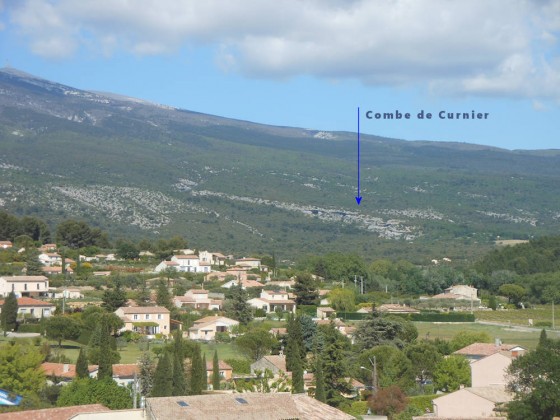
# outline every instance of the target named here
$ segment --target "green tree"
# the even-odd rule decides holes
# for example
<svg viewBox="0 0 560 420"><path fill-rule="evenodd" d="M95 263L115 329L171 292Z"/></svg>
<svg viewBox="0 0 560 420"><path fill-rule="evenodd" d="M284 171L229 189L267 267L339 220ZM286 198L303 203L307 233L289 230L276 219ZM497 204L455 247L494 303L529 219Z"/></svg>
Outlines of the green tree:
<svg viewBox="0 0 560 420"><path fill-rule="evenodd" d="M101 404L113 410L132 408L132 398L128 389L119 385L111 379L95 380L89 378L85 379L78 379L63 387L57 402L58 407L92 404Z"/></svg>
<svg viewBox="0 0 560 420"><path fill-rule="evenodd" d="M319 294L316 280L314 280L311 274L307 273L296 275L294 287L294 292L296 296L296 305L316 305L318 302Z"/></svg>
<svg viewBox="0 0 560 420"><path fill-rule="evenodd" d="M437 347L427 341L417 342L406 347L405 353L407 357L411 362L411 370L414 376L422 383L433 379L433 373L438 363L443 359L443 355L438 352Z"/></svg>
<svg viewBox="0 0 560 420"><path fill-rule="evenodd" d="M143 280L140 284L139 288L136 292L134 299L137 305L140 306L149 306L149 305L151 301L151 292L148 286L147 285L145 280Z"/></svg>
<svg viewBox="0 0 560 420"><path fill-rule="evenodd" d="M316 362L315 373L315 399L324 403L326 403L325 383L322 365L322 362L319 357Z"/></svg>
<svg viewBox="0 0 560 420"><path fill-rule="evenodd" d="M293 368L296 359L298 359L301 367L306 359L306 350L303 341L303 337L301 329L301 325L298 319L290 316L288 320L287 329L287 340L285 352L286 358L286 369L291 372Z"/></svg>
<svg viewBox="0 0 560 420"><path fill-rule="evenodd" d="M203 390L207 390L208 388L208 377L207 362L205 353L202 353L202 364L203 368L202 370L203 382L202 380L203 386Z"/></svg>
<svg viewBox="0 0 560 420"><path fill-rule="evenodd" d="M58 341L58 346L60 349L62 340L75 340L80 336L81 330L81 324L72 316L57 315L49 318L45 321L45 331L47 338Z"/></svg>
<svg viewBox="0 0 560 420"><path fill-rule="evenodd" d="M86 378L89 377L89 372L86 351L84 351L84 348L80 348L80 351L77 359L76 366L76 377L80 379Z"/></svg>
<svg viewBox="0 0 560 420"><path fill-rule="evenodd" d="M177 396L186 395L187 391L187 386L185 377L184 362L184 351L182 341L182 331L178 329L174 332L173 357L173 384L172 395Z"/></svg>
<svg viewBox="0 0 560 420"><path fill-rule="evenodd" d="M340 312L352 312L355 308L355 295L354 291L350 289L341 288L337 288L330 291L328 295L329 303L334 309Z"/></svg>
<svg viewBox="0 0 560 420"><path fill-rule="evenodd" d="M258 360L269 353L276 343L276 339L267 331L263 329L255 329L244 334L236 338L235 344L241 352L254 361Z"/></svg>
<svg viewBox="0 0 560 420"><path fill-rule="evenodd" d="M471 380L471 372L469 363L467 359L461 356L453 355L441 360L436 366L433 374L435 389L445 392L452 392L458 390L461 385L470 386Z"/></svg>
<svg viewBox="0 0 560 420"><path fill-rule="evenodd" d="M348 357L350 349L350 341L340 333L335 327L333 321L330 324L321 326L319 330L320 339L322 346L319 356L322 361L322 368L324 377L325 393L326 400L329 405L337 406L345 400L342 394L350 393L351 389L345 379L348 375L348 370L345 361Z"/></svg>
<svg viewBox="0 0 560 420"><path fill-rule="evenodd" d="M516 305L520 303L523 298L526 294L526 289L521 286L514 284L502 284L498 290L500 294L508 298L508 302Z"/></svg>
<svg viewBox="0 0 560 420"><path fill-rule="evenodd" d="M43 361L43 357L38 347L25 344L19 344L10 342L0 346L0 388L19 394L36 393L45 386L45 375L40 366Z"/></svg>
<svg viewBox="0 0 560 420"><path fill-rule="evenodd" d="M110 333L110 327L105 318L101 318L104 322L100 323L100 335L99 350L98 369L97 380L112 379L113 373L112 365L115 358L112 353L116 351L112 346L112 340L116 346L116 343Z"/></svg>
<svg viewBox="0 0 560 420"><path fill-rule="evenodd" d="M39 251L35 248L30 248L26 250L25 255L26 271L26 275L32 276L33 275L43 275L43 266L39 259Z"/></svg>
<svg viewBox="0 0 560 420"><path fill-rule="evenodd" d="M114 331L112 321L115 314L100 314L97 318L97 323L88 343L88 359L92 364L96 364L100 366L100 371L103 364L104 374L109 373L109 365L110 365L120 362L120 355L117 350L116 339L110 334Z"/></svg>
<svg viewBox="0 0 560 420"><path fill-rule="evenodd" d="M151 392L151 397L164 397L173 395L173 383L172 366L168 352L164 351L157 364L154 376L153 384Z"/></svg>
<svg viewBox="0 0 560 420"><path fill-rule="evenodd" d="M106 289L102 297L102 306L109 312L113 312L119 308L125 306L127 300L126 293L122 289L119 282L113 289Z"/></svg>
<svg viewBox="0 0 560 420"><path fill-rule="evenodd" d="M170 295L168 287L164 281L159 280L157 285L156 294L156 302L158 306L164 307L171 310L172 306L171 295Z"/></svg>
<svg viewBox="0 0 560 420"><path fill-rule="evenodd" d="M303 350L307 353L312 351L317 330L317 324L313 320L311 316L305 314L301 314L296 318L299 322L302 335L303 345Z"/></svg>
<svg viewBox="0 0 560 420"><path fill-rule="evenodd" d="M196 345L192 355L191 364L191 378L190 395L198 395L202 394L202 391L206 389L204 381L205 379L205 375L204 373L207 368L203 365L200 345Z"/></svg>
<svg viewBox="0 0 560 420"><path fill-rule="evenodd" d="M455 334L450 342L451 351L453 352L474 343L487 343L491 342L491 338L486 332L464 331L460 331L459 333Z"/></svg>
<svg viewBox="0 0 560 420"><path fill-rule="evenodd" d="M139 258L139 250L137 246L133 242L129 241L121 240L116 241L116 255L120 258L128 260L133 260Z"/></svg>
<svg viewBox="0 0 560 420"><path fill-rule="evenodd" d="M382 315L375 310L369 317L359 324L354 335L356 347L360 349L368 349L378 345L388 344L403 348L407 340L415 339L414 334L407 334L407 330L405 327L407 321L400 320Z"/></svg>
<svg viewBox="0 0 560 420"><path fill-rule="evenodd" d="M369 379L373 367L370 363L371 360L375 360L377 369L377 383L380 388L396 385L404 389L408 389L414 385L415 379L412 364L403 352L393 345L379 345L370 350L362 351L358 358L361 366L367 367L367 370L362 368L362 378Z"/></svg>
<svg viewBox="0 0 560 420"><path fill-rule="evenodd" d="M302 364L303 362L299 357L295 357L292 362L291 370L292 374L292 393L304 393L304 373ZM299 352L299 347L298 343L295 343L295 352Z"/></svg>
<svg viewBox="0 0 560 420"><path fill-rule="evenodd" d="M495 296L496 295L490 295L488 303L488 307L494 311L497 309L497 300Z"/></svg>
<svg viewBox="0 0 560 420"><path fill-rule="evenodd" d="M56 239L56 243L60 246L66 246L70 248L75 249L91 246L98 246L102 248L106 248L110 246L107 238L107 234L96 228L90 228L87 222L71 220L67 220L60 223L57 228Z"/></svg>
<svg viewBox="0 0 560 420"><path fill-rule="evenodd" d="M557 385L560 380L560 340L551 340L541 333L541 340L536 350L530 352L514 360L508 369L509 379L507 388L515 394L514 401L508 404L508 419L516 420L527 419L531 420L550 419L560 414L560 389Z"/></svg>
<svg viewBox="0 0 560 420"><path fill-rule="evenodd" d="M10 292L10 293L4 300L2 305L2 309L0 315L0 324L5 336L7 336L7 333L15 329L17 325L17 321L18 305L16 296L14 292Z"/></svg>
<svg viewBox="0 0 560 420"><path fill-rule="evenodd" d="M220 388L220 372L218 355L217 350L215 350L213 358L212 380L212 384L213 390L219 390Z"/></svg>
<svg viewBox="0 0 560 420"><path fill-rule="evenodd" d="M238 320L242 325L246 325L253 319L251 307L247 302L248 298L247 292L243 289L241 285L231 286L230 293L230 298L226 302L226 315L233 319Z"/></svg>
<svg viewBox="0 0 560 420"><path fill-rule="evenodd" d="M138 363L139 367L140 390L140 394L145 397L150 396L152 389L154 381L155 369L155 364L153 358L149 352L143 352Z"/></svg>

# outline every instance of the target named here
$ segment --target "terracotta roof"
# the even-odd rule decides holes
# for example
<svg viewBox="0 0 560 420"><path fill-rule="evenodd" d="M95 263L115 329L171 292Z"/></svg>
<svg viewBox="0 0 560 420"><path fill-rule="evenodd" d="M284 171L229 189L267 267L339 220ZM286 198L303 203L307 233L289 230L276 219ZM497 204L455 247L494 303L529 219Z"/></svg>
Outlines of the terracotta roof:
<svg viewBox="0 0 560 420"><path fill-rule="evenodd" d="M192 255L174 255L174 258L179 259L199 259L199 256L190 254Z"/></svg>
<svg viewBox="0 0 560 420"><path fill-rule="evenodd" d="M172 419L200 419L229 420L249 419L270 420L284 419L331 420L350 420L354 417L304 394L278 393L243 393L239 394L215 394L195 396L150 398L146 398L146 403L155 420Z"/></svg>
<svg viewBox="0 0 560 420"><path fill-rule="evenodd" d="M54 376L62 378L74 378L76 374L76 364L53 363L49 362L45 362L41 364L41 367L47 376ZM98 369L98 365L89 365L88 370L90 373Z"/></svg>
<svg viewBox="0 0 560 420"><path fill-rule="evenodd" d="M218 362L219 366L219 370L232 370L232 367L227 363L225 361L219 360ZM213 369L213 360L209 360L211 361L207 361L207 371L212 371Z"/></svg>
<svg viewBox="0 0 560 420"><path fill-rule="evenodd" d="M209 292L208 290L196 289L191 289L187 291L185 295L190 292L192 294L208 294Z"/></svg>
<svg viewBox="0 0 560 420"><path fill-rule="evenodd" d="M487 356L491 355L498 352L509 351L515 348L520 346L516 344L505 344L497 345L493 343L474 343L470 345L456 351L452 354L464 355Z"/></svg>
<svg viewBox="0 0 560 420"><path fill-rule="evenodd" d="M262 358L266 360L282 371L287 372L286 363L286 358L285 356L277 355L269 355Z"/></svg>
<svg viewBox="0 0 560 420"><path fill-rule="evenodd" d="M39 306L45 306L54 307L55 305L51 303L27 297L23 297L21 298L17 298L18 307L26 306L30 306L34 307ZM0 306L3 305L4 301L5 300L0 300Z"/></svg>
<svg viewBox="0 0 560 420"><path fill-rule="evenodd" d="M0 414L0 419L13 420L68 420L82 413L93 413L110 412L110 409L100 404L90 404L88 405L73 406L35 410L31 410L15 412L12 412Z"/></svg>
<svg viewBox="0 0 560 420"><path fill-rule="evenodd" d="M118 308L122 310L124 314L144 314L165 313L170 313L170 312L167 308L163 307L155 306L148 306L144 307L124 307Z"/></svg>
<svg viewBox="0 0 560 420"><path fill-rule="evenodd" d="M114 364L112 365L113 373L113 377L117 377L121 378L126 377L133 377L135 372L136 373L138 374L140 372L139 368L137 364Z"/></svg>

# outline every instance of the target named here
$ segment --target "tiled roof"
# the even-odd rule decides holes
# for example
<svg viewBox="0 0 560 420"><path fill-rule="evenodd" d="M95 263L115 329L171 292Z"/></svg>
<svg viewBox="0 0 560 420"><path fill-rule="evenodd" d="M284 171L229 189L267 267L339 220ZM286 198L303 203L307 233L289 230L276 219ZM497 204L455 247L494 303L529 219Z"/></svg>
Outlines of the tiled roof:
<svg viewBox="0 0 560 420"><path fill-rule="evenodd" d="M199 419L228 420L250 419L269 420L285 419L330 420L347 420L354 419L354 417L326 404L320 402L304 394L278 393L244 393L240 394L216 394L195 396L173 397L147 398L146 402L149 410L155 420L172 419Z"/></svg>
<svg viewBox="0 0 560 420"><path fill-rule="evenodd" d="M76 374L76 364L53 363L49 362L45 362L41 364L41 367L47 376L54 376L62 378L74 378ZM98 369L98 365L89 365L88 370L90 373Z"/></svg>
<svg viewBox="0 0 560 420"><path fill-rule="evenodd" d="M465 355L488 356L498 352L506 351L510 351L515 348L521 346L514 344L505 344L497 345L493 343L474 343L470 345L458 350L453 354Z"/></svg>
<svg viewBox="0 0 560 420"><path fill-rule="evenodd" d="M12 412L0 414L0 419L13 420L67 420L73 418L77 415L83 413L91 413L110 412L110 409L100 404L90 404L88 405L73 406L35 410L31 410L15 412Z"/></svg>
<svg viewBox="0 0 560 420"><path fill-rule="evenodd" d="M139 368L137 364L113 364L112 367L113 373L113 377L117 377L121 378L126 377L133 377L135 372L136 374L140 373Z"/></svg>
<svg viewBox="0 0 560 420"><path fill-rule="evenodd" d="M179 259L198 259L200 258L196 255L174 255L174 258Z"/></svg>
<svg viewBox="0 0 560 420"><path fill-rule="evenodd" d="M219 360L218 362L219 366L219 370L232 370L232 367L227 363L225 361ZM207 371L212 371L213 369L213 360L209 360L211 361L207 361Z"/></svg>
<svg viewBox="0 0 560 420"><path fill-rule="evenodd" d="M39 306L43 306L54 307L55 305L51 303L27 297L23 297L21 298L17 298L18 307L27 306L32 306L34 307ZM0 306L3 305L4 301L5 300L0 300Z"/></svg>

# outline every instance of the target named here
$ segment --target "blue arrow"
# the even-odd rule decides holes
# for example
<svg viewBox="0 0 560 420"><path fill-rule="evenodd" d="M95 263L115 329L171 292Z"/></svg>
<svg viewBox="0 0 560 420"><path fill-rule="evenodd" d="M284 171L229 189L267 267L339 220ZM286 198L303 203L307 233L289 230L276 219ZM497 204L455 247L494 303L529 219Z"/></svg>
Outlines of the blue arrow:
<svg viewBox="0 0 560 420"><path fill-rule="evenodd" d="M358 128L357 131L358 149L357 172L358 178L357 195L355 198L358 206L359 205L360 205L362 198L360 194L360 109L358 106L358 117L357 124Z"/></svg>

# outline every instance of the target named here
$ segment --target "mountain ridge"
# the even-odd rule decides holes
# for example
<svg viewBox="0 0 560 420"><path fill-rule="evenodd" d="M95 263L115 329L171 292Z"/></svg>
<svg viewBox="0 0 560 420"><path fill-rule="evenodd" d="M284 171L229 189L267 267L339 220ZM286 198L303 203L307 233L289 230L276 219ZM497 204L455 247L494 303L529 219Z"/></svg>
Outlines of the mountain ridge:
<svg viewBox="0 0 560 420"><path fill-rule="evenodd" d="M214 116L120 96L77 89L29 75L0 70L0 208L19 215L30 214L42 216L53 225L67 217L82 218L119 236L155 237L179 232L201 246L258 253L284 252L293 257L304 249L309 252L351 251L371 255L394 255L445 252L461 259L490 247L495 236L521 238L542 235L560 226L560 155L554 151L514 151L466 143L411 141L362 135L362 205L356 207L356 134L274 126Z"/></svg>

